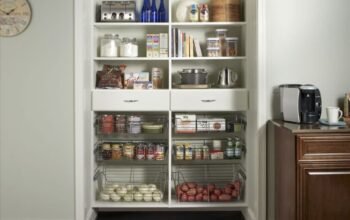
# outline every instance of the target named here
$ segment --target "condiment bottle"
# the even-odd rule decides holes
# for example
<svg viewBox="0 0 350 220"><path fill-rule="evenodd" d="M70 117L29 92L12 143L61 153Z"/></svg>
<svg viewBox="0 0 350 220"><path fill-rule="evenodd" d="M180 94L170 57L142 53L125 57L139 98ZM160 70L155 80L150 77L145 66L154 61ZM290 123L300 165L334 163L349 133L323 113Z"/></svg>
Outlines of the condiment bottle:
<svg viewBox="0 0 350 220"><path fill-rule="evenodd" d="M141 14L141 22L150 22L151 16L151 7L149 1L150 0L144 0L142 9Z"/></svg>
<svg viewBox="0 0 350 220"><path fill-rule="evenodd" d="M227 145L225 153L227 159L233 159L235 155L235 149L233 145L232 138L228 138Z"/></svg>
<svg viewBox="0 0 350 220"><path fill-rule="evenodd" d="M235 138L235 151L234 156L236 159L240 159L241 158L242 150L242 144L240 140L240 138L236 137Z"/></svg>
<svg viewBox="0 0 350 220"><path fill-rule="evenodd" d="M158 11L158 22L166 22L167 20L167 15L164 3L164 0L161 0L160 5Z"/></svg>
<svg viewBox="0 0 350 220"><path fill-rule="evenodd" d="M150 23L151 22L158 22L158 14L156 4L156 0L152 0L151 11Z"/></svg>

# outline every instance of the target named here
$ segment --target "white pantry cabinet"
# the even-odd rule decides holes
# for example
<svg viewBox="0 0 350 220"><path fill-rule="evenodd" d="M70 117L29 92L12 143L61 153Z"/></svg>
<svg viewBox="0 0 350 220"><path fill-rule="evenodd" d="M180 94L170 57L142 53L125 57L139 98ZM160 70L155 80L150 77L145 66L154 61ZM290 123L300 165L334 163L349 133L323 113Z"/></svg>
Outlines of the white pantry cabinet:
<svg viewBox="0 0 350 220"><path fill-rule="evenodd" d="M214 210L240 210L247 220L264 220L264 181L262 164L264 160L260 146L261 136L261 112L260 93L261 77L258 73L258 53L257 0L242 0L243 10L243 20L239 22L177 22L175 14L177 6L182 0L165 0L169 21L164 23L101 23L97 17L102 0L77 0L76 5L76 72L75 76L76 112L76 219L93 219L97 211L154 210ZM164 89L154 90L108 90L96 89L96 74L105 64L110 65L127 64L126 72L151 71L152 67L162 68L164 75ZM219 160L176 160L178 145L191 143L193 147L193 156L197 146L209 145L210 149L218 139L225 150L228 144L228 138L242 140L245 153L240 158ZM186 182L194 182L206 187L213 183L220 188L235 180L241 181L241 189L238 196L228 202L220 202L210 198L205 201L184 201L177 195L176 186ZM100 57L99 39L105 34L119 34L120 38L127 37L137 38L139 57L133 58L110 58ZM164 160L111 160L119 154L110 155L108 151L104 152L103 144L126 146L131 144L138 148L141 144L161 146L165 147ZM239 55L234 57L206 57L206 38L215 35L215 29L228 29L228 36L239 37ZM172 57L172 31L173 27L189 33L199 40L204 57ZM224 130L188 133L181 133L181 125L177 124L177 115L196 115L202 122L206 119L225 120L226 124ZM207 69L209 82L212 88L204 89L179 89L175 86L179 81L178 71L190 68ZM169 33L169 56L165 58L146 58L146 33ZM226 66L239 74L238 87L231 89L220 89L215 87L219 72ZM126 194L132 194L131 198L124 195L124 189L119 189L120 197L108 197L107 201L102 201L101 191L108 191L113 184L127 188ZM157 195L149 200L144 192L141 200L138 193L144 190L144 184L155 185L162 193L159 203ZM129 124L121 125L128 117L141 116L142 120L140 133L132 133ZM160 124L159 130L146 131L148 124L153 122ZM243 120L241 130L235 130L238 115ZM185 122L194 126L195 131L199 125L197 120ZM137 12L141 11L143 1L137 0ZM197 0L201 3L209 3L209 0ZM116 185L112 193L119 191ZM113 121L109 120L108 115L113 117ZM105 122L100 120L106 115Z"/></svg>

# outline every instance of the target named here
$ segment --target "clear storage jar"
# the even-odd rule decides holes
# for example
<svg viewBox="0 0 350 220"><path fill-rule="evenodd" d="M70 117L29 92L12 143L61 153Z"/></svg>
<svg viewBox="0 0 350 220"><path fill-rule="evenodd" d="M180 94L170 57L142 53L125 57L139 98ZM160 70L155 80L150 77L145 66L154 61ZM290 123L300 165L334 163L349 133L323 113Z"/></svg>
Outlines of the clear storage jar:
<svg viewBox="0 0 350 220"><path fill-rule="evenodd" d="M100 43L100 56L103 57L118 57L118 52L121 41L119 38L119 35L107 34L106 34L101 38Z"/></svg>
<svg viewBox="0 0 350 220"><path fill-rule="evenodd" d="M137 43L136 38L132 39L128 38L123 38L123 40L120 46L120 56L123 57L137 57L138 55L138 47Z"/></svg>
<svg viewBox="0 0 350 220"><path fill-rule="evenodd" d="M207 48L207 56L210 57L217 57L221 56L221 52L219 51L221 51L220 47L216 47L218 48Z"/></svg>
<svg viewBox="0 0 350 220"><path fill-rule="evenodd" d="M238 37L226 37L225 39L226 43L225 47L226 49L226 56L238 56Z"/></svg>
<svg viewBox="0 0 350 220"><path fill-rule="evenodd" d="M219 38L220 56L224 56L226 55L226 51L225 44L226 43L227 31L229 30L225 29L216 29L216 37L218 37Z"/></svg>
<svg viewBox="0 0 350 220"><path fill-rule="evenodd" d="M128 133L133 134L140 134L141 132L141 117L139 116L128 116L127 121L127 127Z"/></svg>
<svg viewBox="0 0 350 220"><path fill-rule="evenodd" d="M215 48L220 47L220 38L216 37L214 38L207 38L207 47L210 48Z"/></svg>

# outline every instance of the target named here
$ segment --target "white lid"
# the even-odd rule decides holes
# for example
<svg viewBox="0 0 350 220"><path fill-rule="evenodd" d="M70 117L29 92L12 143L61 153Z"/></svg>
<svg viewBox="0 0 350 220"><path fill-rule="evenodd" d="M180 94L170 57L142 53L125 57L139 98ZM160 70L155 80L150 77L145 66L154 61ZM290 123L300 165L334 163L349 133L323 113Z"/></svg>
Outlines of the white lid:
<svg viewBox="0 0 350 220"><path fill-rule="evenodd" d="M222 148L221 147L221 140L213 140L213 148L218 149Z"/></svg>
<svg viewBox="0 0 350 220"><path fill-rule="evenodd" d="M225 40L238 40L240 38L236 37L226 37Z"/></svg>
<svg viewBox="0 0 350 220"><path fill-rule="evenodd" d="M220 50L220 47L208 47L207 50Z"/></svg>
<svg viewBox="0 0 350 220"><path fill-rule="evenodd" d="M216 41L221 39L218 37L210 37L212 38L207 38L207 41L213 40L214 41L215 40Z"/></svg>
<svg viewBox="0 0 350 220"><path fill-rule="evenodd" d="M227 32L229 30L227 29L216 29L216 32Z"/></svg>

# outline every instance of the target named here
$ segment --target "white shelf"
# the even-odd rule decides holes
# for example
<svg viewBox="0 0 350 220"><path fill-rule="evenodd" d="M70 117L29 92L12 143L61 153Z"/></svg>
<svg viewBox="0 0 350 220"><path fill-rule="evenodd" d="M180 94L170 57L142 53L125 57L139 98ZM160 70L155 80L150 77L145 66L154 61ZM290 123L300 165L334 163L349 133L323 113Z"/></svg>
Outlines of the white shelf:
<svg viewBox="0 0 350 220"><path fill-rule="evenodd" d="M211 26L215 27L222 26L244 26L248 23L246 22L174 22L173 21L172 26L179 27L183 26L190 27L201 27L205 26L206 27Z"/></svg>
<svg viewBox="0 0 350 220"><path fill-rule="evenodd" d="M92 208L167 208L169 207L168 202L107 202L97 201L93 203Z"/></svg>
<svg viewBox="0 0 350 220"><path fill-rule="evenodd" d="M187 61L196 60L205 60L203 61L210 60L245 60L246 58L246 56L236 56L234 57L175 57L171 58L171 60L176 61L185 61L189 60Z"/></svg>
<svg viewBox="0 0 350 220"><path fill-rule="evenodd" d="M114 28L121 27L129 27L133 28L138 27L168 27L169 25L169 23L168 22L164 23L151 23L133 22L119 22L109 23L95 22L94 25L95 28L102 29Z"/></svg>
<svg viewBox="0 0 350 220"><path fill-rule="evenodd" d="M157 58L139 57L95 57L94 60L97 61L167 61L170 59L168 58Z"/></svg>
<svg viewBox="0 0 350 220"><path fill-rule="evenodd" d="M179 202L175 200L172 200L170 206L172 208L245 208L249 206L244 202Z"/></svg>

